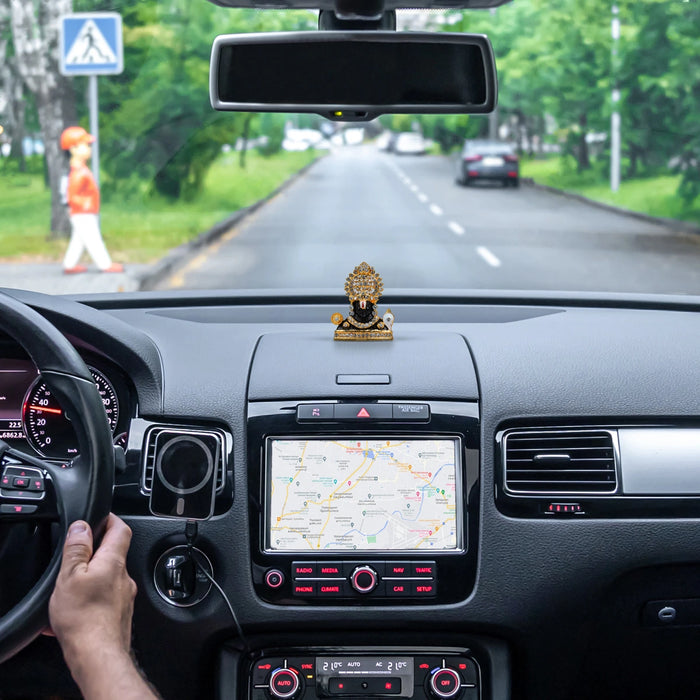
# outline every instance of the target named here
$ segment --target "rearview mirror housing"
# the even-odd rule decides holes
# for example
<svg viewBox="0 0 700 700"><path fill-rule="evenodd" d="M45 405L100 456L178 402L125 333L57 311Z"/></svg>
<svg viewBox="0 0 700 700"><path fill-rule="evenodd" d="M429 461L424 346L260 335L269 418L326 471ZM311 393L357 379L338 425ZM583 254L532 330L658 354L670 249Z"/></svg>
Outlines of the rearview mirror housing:
<svg viewBox="0 0 700 700"><path fill-rule="evenodd" d="M267 112L308 112L343 121L365 121L386 113L441 113L482 114L491 112L496 105L497 85L495 62L490 41L485 35L450 33L374 31L317 31L227 35L218 36L213 43L210 67L210 99L214 109L226 111Z"/></svg>

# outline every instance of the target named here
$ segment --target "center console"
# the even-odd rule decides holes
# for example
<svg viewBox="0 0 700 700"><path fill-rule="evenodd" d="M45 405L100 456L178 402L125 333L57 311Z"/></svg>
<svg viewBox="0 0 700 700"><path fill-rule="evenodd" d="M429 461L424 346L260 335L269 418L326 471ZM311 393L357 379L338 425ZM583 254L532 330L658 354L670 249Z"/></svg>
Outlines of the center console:
<svg viewBox="0 0 700 700"><path fill-rule="evenodd" d="M476 564L476 529L478 502L478 410L475 402L335 401L250 402L248 432L252 576L257 596L270 603L288 605L422 605L453 603L467 598L474 584Z"/></svg>

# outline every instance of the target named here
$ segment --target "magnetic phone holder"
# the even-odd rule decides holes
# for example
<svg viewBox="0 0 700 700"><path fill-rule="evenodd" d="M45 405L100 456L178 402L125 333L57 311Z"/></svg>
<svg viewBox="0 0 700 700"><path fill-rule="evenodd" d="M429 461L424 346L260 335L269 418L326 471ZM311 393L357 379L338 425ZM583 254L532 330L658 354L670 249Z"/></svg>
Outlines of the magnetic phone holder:
<svg viewBox="0 0 700 700"><path fill-rule="evenodd" d="M204 432L198 433L187 433L165 430L158 435L156 447L155 465L149 505L151 512L157 516L194 520L205 520L213 516L217 477L217 466L220 460L221 442L216 434Z"/></svg>

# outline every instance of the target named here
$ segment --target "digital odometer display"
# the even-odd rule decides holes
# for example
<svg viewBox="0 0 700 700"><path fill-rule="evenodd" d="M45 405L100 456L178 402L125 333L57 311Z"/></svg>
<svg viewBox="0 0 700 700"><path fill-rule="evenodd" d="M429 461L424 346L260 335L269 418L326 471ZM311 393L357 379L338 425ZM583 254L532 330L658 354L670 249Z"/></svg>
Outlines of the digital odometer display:
<svg viewBox="0 0 700 700"><path fill-rule="evenodd" d="M8 360L3 361L0 367L0 439L7 441L24 439L22 420L22 404L26 389L36 376L36 369L25 360Z"/></svg>
<svg viewBox="0 0 700 700"><path fill-rule="evenodd" d="M460 547L460 479L459 440L449 438L412 438L387 437L367 439L292 439L268 438L267 447L267 550L272 551L309 552L382 550L387 551L439 551L454 550Z"/></svg>

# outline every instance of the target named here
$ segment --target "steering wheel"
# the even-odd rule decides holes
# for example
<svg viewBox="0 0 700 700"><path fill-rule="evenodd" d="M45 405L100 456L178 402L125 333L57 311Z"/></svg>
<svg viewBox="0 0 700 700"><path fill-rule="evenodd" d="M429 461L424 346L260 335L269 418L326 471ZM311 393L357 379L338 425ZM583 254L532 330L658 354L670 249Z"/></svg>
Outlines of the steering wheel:
<svg viewBox="0 0 700 700"><path fill-rule="evenodd" d="M52 498L50 485L54 490L60 530L59 542L46 569L31 590L8 612L0 618L0 663L14 655L38 636L48 623L48 604L60 568L63 545L69 524L78 519L86 520L90 524L97 539L102 533L110 508L114 478L114 447L103 404L90 372L74 348L54 326L37 312L6 294L0 292L0 329L21 345L36 365L43 379L64 410L70 417L78 439L79 456L62 466L25 454L0 440L0 478L10 469L10 475L25 468L36 476L40 470L42 479L50 477L44 499ZM23 516L16 508L23 505L21 496L0 487L0 518L5 522ZM24 504L37 504L35 499Z"/></svg>

